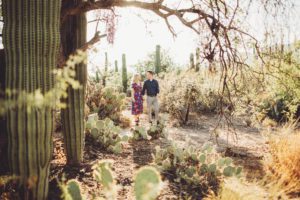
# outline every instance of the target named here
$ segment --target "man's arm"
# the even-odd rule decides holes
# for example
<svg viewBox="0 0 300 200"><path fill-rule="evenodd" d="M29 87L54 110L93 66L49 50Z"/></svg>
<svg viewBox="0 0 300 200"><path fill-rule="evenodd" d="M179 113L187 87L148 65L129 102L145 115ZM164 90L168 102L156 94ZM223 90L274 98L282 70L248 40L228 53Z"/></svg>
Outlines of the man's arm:
<svg viewBox="0 0 300 200"><path fill-rule="evenodd" d="M145 95L146 85L146 80L143 85L142 94L143 95Z"/></svg>

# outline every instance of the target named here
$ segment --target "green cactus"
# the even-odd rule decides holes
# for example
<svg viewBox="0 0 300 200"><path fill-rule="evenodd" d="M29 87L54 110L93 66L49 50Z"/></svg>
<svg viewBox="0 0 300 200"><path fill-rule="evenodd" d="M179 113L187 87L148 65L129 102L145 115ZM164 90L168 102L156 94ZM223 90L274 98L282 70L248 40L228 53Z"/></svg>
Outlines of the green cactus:
<svg viewBox="0 0 300 200"><path fill-rule="evenodd" d="M190 67L191 69L195 69L194 55L192 52L190 55Z"/></svg>
<svg viewBox="0 0 300 200"><path fill-rule="evenodd" d="M82 200L86 198L83 198L80 185L79 182L73 179L71 180L70 180L65 184L60 184L60 188L62 192L61 198L63 199L61 200Z"/></svg>
<svg viewBox="0 0 300 200"><path fill-rule="evenodd" d="M160 45L158 45L156 46L155 61L155 73L158 74L159 74L159 73L161 70L161 49Z"/></svg>
<svg viewBox="0 0 300 200"><path fill-rule="evenodd" d="M75 69L76 73L75 79L78 80L82 87L79 89L74 89L71 87L68 88L68 96L65 100L66 108L62 110L62 121L64 140L65 149L67 157L67 163L73 165L77 165L81 163L83 158L84 140L84 119L85 97L85 91L87 79L87 66L84 62L76 65ZM65 57L67 57L72 54L73 54L75 50L79 48L86 43L86 33L87 23L85 14L70 16L62 25L62 29L61 33L62 43L63 48ZM83 2L83 0L71 0L71 4L75 5L79 2Z"/></svg>
<svg viewBox="0 0 300 200"><path fill-rule="evenodd" d="M114 178L113 177L113 173L111 169L112 161L110 160L103 160L101 161L100 161L96 164L93 166L94 172L93 171L94 178L95 178L97 182L101 183L104 187L109 188L111 187L111 185L115 184Z"/></svg>
<svg viewBox="0 0 300 200"><path fill-rule="evenodd" d="M126 93L127 93L128 84L127 69L126 60L126 56L124 53L122 56L122 78L123 92Z"/></svg>
<svg viewBox="0 0 300 200"><path fill-rule="evenodd" d="M162 188L162 181L160 175L156 169L155 168L146 166L139 169L134 179L134 188L135 196L137 200L152 200L156 199L160 192Z"/></svg>
<svg viewBox="0 0 300 200"><path fill-rule="evenodd" d="M60 14L61 0L42 0L38 1L26 0L2 0L2 7L4 23L3 32L3 42L5 53L6 89L17 92L13 95L5 97L8 102L16 100L21 91L30 93L39 90L44 94L52 88L54 84L54 78L52 72L56 66L57 56L59 51L60 41L59 29L60 27ZM9 148L8 146L8 160L12 174L17 175L20 188L17 189L20 199L37 199L42 200L47 198L49 180L48 179L50 162L52 154L52 146L51 135L53 131L53 112L50 107L36 108L29 108L25 105L9 110L6 117ZM30 182L30 187L27 186Z"/></svg>
<svg viewBox="0 0 300 200"><path fill-rule="evenodd" d="M186 183L187 187L186 189L192 192L191 196L198 196L207 193L209 189L216 186L215 184L219 184L223 177L230 176L235 176L239 177L241 175L242 169L241 167L235 167L232 163L232 158L221 158L216 152L211 144L208 143L203 146L201 151L191 146L185 149L179 148L174 144L166 148L162 149L159 147L155 147L154 161L157 166L157 168L164 172L175 175L175 180ZM189 190L194 187L193 191Z"/></svg>
<svg viewBox="0 0 300 200"><path fill-rule="evenodd" d="M106 197L104 198L109 200L109 199L113 200L117 199L118 189L118 187L115 181L113 176L112 165L112 160L104 160L100 161L93 166L93 175L97 182L103 185L103 190L101 191L102 195L100 194L102 197L103 195ZM97 194L93 196L100 196Z"/></svg>
<svg viewBox="0 0 300 200"><path fill-rule="evenodd" d="M118 62L119 61L115 60L115 71L117 74L118 70Z"/></svg>
<svg viewBox="0 0 300 200"><path fill-rule="evenodd" d="M122 142L127 138L122 138L120 137L120 133L121 129L117 126L114 125L113 121L108 118L104 120L98 120L93 117L89 119L88 119L86 128L88 133L90 133L91 137L93 138L94 142L101 146L104 149L110 152L118 154L122 152Z"/></svg>
<svg viewBox="0 0 300 200"><path fill-rule="evenodd" d="M197 73L200 69L200 48L196 48L196 65L195 70Z"/></svg>

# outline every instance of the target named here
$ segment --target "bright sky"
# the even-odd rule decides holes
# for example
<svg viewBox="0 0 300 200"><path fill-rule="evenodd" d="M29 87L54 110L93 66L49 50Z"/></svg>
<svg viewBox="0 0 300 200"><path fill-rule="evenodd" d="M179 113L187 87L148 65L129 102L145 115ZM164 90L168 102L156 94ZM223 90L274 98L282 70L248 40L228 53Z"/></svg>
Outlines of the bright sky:
<svg viewBox="0 0 300 200"><path fill-rule="evenodd" d="M116 12L122 16L118 21L114 44L110 44L104 39L99 43L97 47L100 51L90 56L93 63L101 61L104 64L104 52L108 52L109 61L113 63L116 58L120 63L122 54L126 53L127 62L128 66L133 65L147 56L150 52L155 51L155 47L158 43L162 48L167 50L174 59L175 63L185 64L189 59L189 55L196 47L196 39L197 35L190 30L178 23L175 25L178 36L174 39L163 20L151 13L143 11L143 18L138 15L138 10L127 8L125 9L118 9ZM95 32L95 23L90 23L88 30L88 37L92 38ZM87 17L91 20L95 18L90 13ZM145 18L151 19L151 23L145 23ZM95 59L96 57L100 59Z"/></svg>
<svg viewBox="0 0 300 200"><path fill-rule="evenodd" d="M113 63L116 58L119 62L120 67L122 53L125 53L127 57L127 65L132 66L140 60L144 59L150 52L154 51L157 44L161 45L163 49L166 49L173 58L175 62L181 65L186 65L189 61L189 54L194 51L197 45L197 35L191 30L185 27L176 21L172 21L178 37L174 38L168 29L163 19L162 20L154 14L147 11L131 8L118 8L115 12L119 15L114 44L110 44L104 39L97 45L98 53L91 53L89 61L93 64L103 66L104 62L104 53L108 51L109 62ZM259 13L256 5L254 4L250 10L249 15L246 20L249 26L249 32L251 33L261 41L265 32L264 25L267 21L273 23L271 19L266 19L261 9ZM290 37L285 38L285 44L289 41L293 41L295 37L299 38L300 23L298 19L300 18L300 9L299 2L295 0L296 4L296 12L290 15L298 16L287 20L283 20L283 23L290 24L291 30L284 33ZM88 30L88 39L94 36L96 23L89 23ZM95 18L92 13L88 13L88 20L94 20ZM144 19L151 20L151 23L146 23ZM105 26L99 24L100 30Z"/></svg>

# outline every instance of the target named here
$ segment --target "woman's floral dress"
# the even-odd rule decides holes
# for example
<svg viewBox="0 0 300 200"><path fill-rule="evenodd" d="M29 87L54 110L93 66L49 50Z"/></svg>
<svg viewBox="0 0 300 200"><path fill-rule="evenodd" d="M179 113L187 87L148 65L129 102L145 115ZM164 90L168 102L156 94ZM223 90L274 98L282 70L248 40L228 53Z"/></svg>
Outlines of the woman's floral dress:
<svg viewBox="0 0 300 200"><path fill-rule="evenodd" d="M132 114L135 115L142 114L143 112L143 101L141 93L142 89L142 85L140 84L134 83L133 82L132 87L134 91L133 98L134 98L134 102L132 102Z"/></svg>

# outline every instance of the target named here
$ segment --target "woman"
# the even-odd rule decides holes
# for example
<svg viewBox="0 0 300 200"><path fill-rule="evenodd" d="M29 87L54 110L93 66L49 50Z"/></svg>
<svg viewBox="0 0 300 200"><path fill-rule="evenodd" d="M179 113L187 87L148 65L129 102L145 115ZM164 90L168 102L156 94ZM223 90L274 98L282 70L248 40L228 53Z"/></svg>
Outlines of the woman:
<svg viewBox="0 0 300 200"><path fill-rule="evenodd" d="M135 74L133 77L132 86L132 115L136 116L135 117L135 122L138 127L139 123L139 120L140 114L144 113L143 112L143 100L141 92L142 90L141 76L139 74Z"/></svg>

